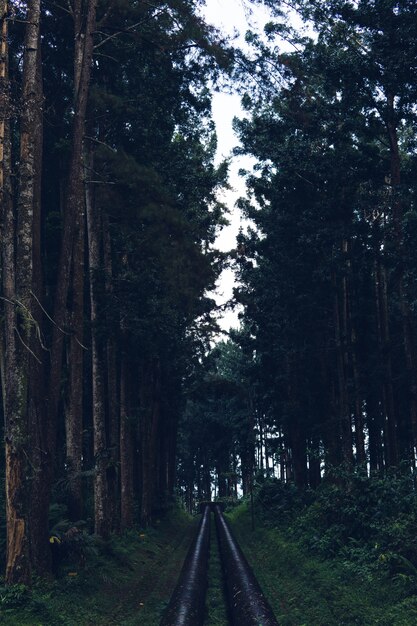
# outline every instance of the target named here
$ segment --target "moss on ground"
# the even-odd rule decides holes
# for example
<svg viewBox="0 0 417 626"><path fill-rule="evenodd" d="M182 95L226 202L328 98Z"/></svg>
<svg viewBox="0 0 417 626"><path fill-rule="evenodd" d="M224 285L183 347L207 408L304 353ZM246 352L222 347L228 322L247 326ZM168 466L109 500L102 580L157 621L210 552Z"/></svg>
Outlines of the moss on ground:
<svg viewBox="0 0 417 626"><path fill-rule="evenodd" d="M156 626L175 586L187 551L196 528L196 522L183 512L176 510L154 528L141 531L132 531L121 537L114 538L98 547L96 554L91 555L84 569L65 571L60 579L52 583L37 583L31 593L22 588L0 589L0 625L5 626L117 626Z"/></svg>
<svg viewBox="0 0 417 626"><path fill-rule="evenodd" d="M208 586L206 602L207 611L206 613L205 626L228 626L229 623L227 613L224 585L217 537L213 514L211 514L211 531L210 554L208 578L209 581Z"/></svg>
<svg viewBox="0 0 417 626"><path fill-rule="evenodd" d="M179 510L173 512L155 528L144 531L134 531L98 546L83 569L63 571L60 579L52 583L38 582L31 593L21 586L0 590L0 625L5 626L136 626L157 626L175 585L186 553L198 523ZM335 559L321 559L308 552L283 529L265 527L257 520L256 529L252 533L248 508L243 504L228 515L235 534L277 617L280 626L416 626L417 615L417 590L404 589L407 582L401 578L391 579L383 576L365 577ZM206 626L228 626L220 562L214 523L212 527Z"/></svg>
<svg viewBox="0 0 417 626"><path fill-rule="evenodd" d="M353 574L351 568L347 569L341 561L331 559L321 560L308 552L294 540L290 540L283 529L263 527L258 519L255 531L251 531L250 517L247 505L243 504L234 510L229 516L235 536L253 569L264 592L274 611L280 626L415 626L417 622L417 595L405 595L400 581L377 576L373 579L365 579L359 574Z"/></svg>

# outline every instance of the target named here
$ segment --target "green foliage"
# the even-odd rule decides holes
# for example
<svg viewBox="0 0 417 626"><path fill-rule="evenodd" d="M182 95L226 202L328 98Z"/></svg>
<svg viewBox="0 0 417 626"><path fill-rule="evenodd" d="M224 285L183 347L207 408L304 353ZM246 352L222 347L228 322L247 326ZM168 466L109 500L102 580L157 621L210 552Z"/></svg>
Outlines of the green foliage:
<svg viewBox="0 0 417 626"><path fill-rule="evenodd" d="M414 219L416 188L415 124L417 95L415 75L416 2L359 2L300 0L290 4L315 36L293 31L285 3L258 0L270 8L275 19L265 27L265 38L251 34L252 55L241 64L257 84L245 84L244 106L251 115L233 122L242 144L235 152L250 155L257 160L252 172L245 172L248 193L239 205L256 226L243 237L236 264L241 284L235 295L245 308L244 319L253 332L258 368L259 393L266 422L283 433L284 447L290 450L296 483L317 485L320 469L310 477L311 465L306 458L311 454L329 467L350 460L363 463L367 454L373 471L382 471L399 460L390 458L389 447L399 448L399 458L413 459L412 409L416 371L406 354L407 326L416 327L416 286L415 249L417 240ZM397 421L383 447L380 434L394 418L388 415L383 387L391 383ZM352 447L352 419L363 432L362 442ZM380 306L383 301L387 318L383 329ZM282 40L291 43L291 50L283 52ZM384 293L377 293L385 279L387 283ZM412 337L408 350L416 350Z"/></svg>
<svg viewBox="0 0 417 626"><path fill-rule="evenodd" d="M198 499L210 499L209 490L215 474L218 488L217 496L222 500L229 497L233 500L232 485L244 474L249 475L253 467L254 446L253 407L255 392L251 381L252 361L251 345L245 346L248 333L244 330L232 332L232 339L217 344L192 371L187 387L187 402L180 426L178 455L179 461L178 484L183 493L192 491L196 488ZM238 468L237 460L238 456L240 461Z"/></svg>
<svg viewBox="0 0 417 626"><path fill-rule="evenodd" d="M260 505L261 510L265 512L265 520L275 524L275 520L279 520L284 524L297 516L306 504L307 494L302 492L292 483L288 483L277 480L265 480L259 487L256 493L256 503Z"/></svg>
<svg viewBox="0 0 417 626"><path fill-rule="evenodd" d="M384 572L391 577L396 577L397 584L407 586L417 585L417 542L415 532L417 520L417 506L414 479L408 472L401 476L376 477L368 478L366 473L359 471L354 473L337 471L332 478L335 482L325 482L315 492L298 490L295 486L284 485L278 481L265 483L257 493L256 502L263 518L268 525L288 528L291 535L314 552L326 558L336 558L343 562L348 570L369 578L376 571Z"/></svg>
<svg viewBox="0 0 417 626"><path fill-rule="evenodd" d="M210 552L208 576L208 585L206 602L207 612L206 618L204 622L206 626L223 626L228 623L227 604L225 593L217 536L214 520L212 518L211 523Z"/></svg>
<svg viewBox="0 0 417 626"><path fill-rule="evenodd" d="M122 536L113 536L107 541L94 540L94 550L89 552L82 567L67 564L61 568L59 578L54 581L36 580L32 590L22 586L0 587L0 622L6 626L73 626L76 606L76 626L86 626L93 623L105 626L116 623L131 626L139 622L145 626L153 626L160 621L162 612L176 583L179 570L195 529L195 523L180 509L174 507L164 519L158 520L154 528L132 530Z"/></svg>
<svg viewBox="0 0 417 626"><path fill-rule="evenodd" d="M277 519L279 526L264 525L264 513L260 514L260 503L256 507L255 532L251 531L250 511L246 503L230 514L233 530L258 579L276 615L278 622L284 626L302 625L327 626L353 625L374 626L413 626L417 617L417 602L416 585L409 572L388 578L385 570L376 569L363 571L357 564L354 568L341 557L325 557L307 549L304 536L298 539L293 531L293 521Z"/></svg>
<svg viewBox="0 0 417 626"><path fill-rule="evenodd" d="M24 585L13 585L6 587L0 587L0 605L4 611L4 609L13 609L21 607L25 605L29 597L29 592L28 588Z"/></svg>

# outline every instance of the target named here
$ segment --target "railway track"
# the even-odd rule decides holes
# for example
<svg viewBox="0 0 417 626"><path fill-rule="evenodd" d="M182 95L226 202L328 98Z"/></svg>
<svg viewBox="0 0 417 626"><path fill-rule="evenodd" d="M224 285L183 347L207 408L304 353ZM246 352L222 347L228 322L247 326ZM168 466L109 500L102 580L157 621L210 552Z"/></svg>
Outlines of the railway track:
<svg viewBox="0 0 417 626"><path fill-rule="evenodd" d="M203 626L206 612L205 601L207 586L207 578L210 544L210 525L212 514L214 515L226 596L229 623L234 626L278 626L278 623L243 553L232 534L219 506L214 503L205 506L198 530L188 552L175 589L159 626Z"/></svg>

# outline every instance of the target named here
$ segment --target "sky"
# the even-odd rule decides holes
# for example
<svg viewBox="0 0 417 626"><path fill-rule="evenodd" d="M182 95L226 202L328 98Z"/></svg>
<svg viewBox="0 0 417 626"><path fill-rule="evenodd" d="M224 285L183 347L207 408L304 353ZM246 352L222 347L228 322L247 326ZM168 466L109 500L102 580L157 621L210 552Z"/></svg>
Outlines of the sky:
<svg viewBox="0 0 417 626"><path fill-rule="evenodd" d="M262 30L265 23L270 20L270 15L265 8L258 6L250 8L247 0L206 0L206 6L202 11L207 22L217 27L225 34L232 36L238 34L235 45L245 47L244 37L247 30ZM232 123L234 117L243 117L244 113L240 105L240 96L228 92L213 93L212 109L218 137L218 148L216 158L218 162L230 156L234 147L239 143L233 132ZM240 226L245 224L239 211L234 205L239 197L245 195L245 187L244 180L237 175L240 168L249 169L254 161L247 157L232 157L229 173L229 181L232 189L224 192L221 197L230 210L229 220L231 225L224 228L217 239L216 246L223 251L228 251L236 247L236 237ZM214 296L218 304L222 304L232 298L235 281L235 277L232 269L227 269L222 274L218 283L217 292ZM219 321L220 326L224 331L238 326L238 310L225 312Z"/></svg>

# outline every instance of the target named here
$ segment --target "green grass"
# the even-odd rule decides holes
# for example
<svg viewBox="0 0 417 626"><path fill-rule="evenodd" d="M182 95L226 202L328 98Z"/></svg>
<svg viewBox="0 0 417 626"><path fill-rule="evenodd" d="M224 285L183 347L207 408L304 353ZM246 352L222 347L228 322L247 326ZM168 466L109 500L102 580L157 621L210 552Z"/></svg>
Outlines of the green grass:
<svg viewBox="0 0 417 626"><path fill-rule="evenodd" d="M146 531L132 531L124 536L99 545L84 568L63 570L61 578L54 582L37 582L31 592L22 587L0 588L0 625L6 626L157 626L175 585L186 553L196 529L197 522L177 509L154 528ZM379 573L363 575L337 559L321 559L309 551L290 535L289 529L266 527L257 519L255 532L251 532L249 511L244 503L229 514L234 533L254 571L276 615L280 626L416 626L417 620L417 589L413 588L413 578L405 574L390 578ZM206 626L228 626L222 576L214 523L212 523Z"/></svg>
<svg viewBox="0 0 417 626"><path fill-rule="evenodd" d="M274 611L280 626L350 626L354 625L369 626L415 626L417 622L417 596L404 591L409 581L400 578L393 580L376 574L373 579L353 573L351 568L346 568L341 561L334 559L321 560L308 552L297 542L289 538L284 529L263 527L258 519L255 530L251 532L249 512L246 505L242 505L228 515L235 535L255 573L262 588Z"/></svg>
<svg viewBox="0 0 417 626"><path fill-rule="evenodd" d="M214 518L213 514L211 514L211 531L210 554L208 577L209 579L206 601L207 612L205 622L205 626L228 626L229 622L227 617L226 604L222 572Z"/></svg>
<svg viewBox="0 0 417 626"><path fill-rule="evenodd" d="M176 510L154 528L143 531L132 531L121 537L114 538L99 546L97 553L89 559L83 569L67 569L59 580L51 583L38 581L30 593L20 588L0 589L0 624L6 626L126 626L156 626L175 586L185 556L196 528L196 522L183 512Z"/></svg>

